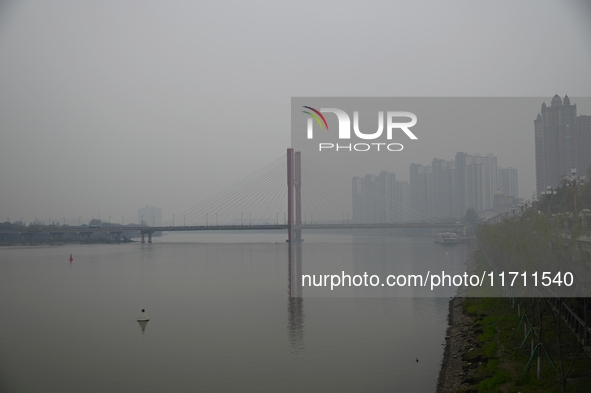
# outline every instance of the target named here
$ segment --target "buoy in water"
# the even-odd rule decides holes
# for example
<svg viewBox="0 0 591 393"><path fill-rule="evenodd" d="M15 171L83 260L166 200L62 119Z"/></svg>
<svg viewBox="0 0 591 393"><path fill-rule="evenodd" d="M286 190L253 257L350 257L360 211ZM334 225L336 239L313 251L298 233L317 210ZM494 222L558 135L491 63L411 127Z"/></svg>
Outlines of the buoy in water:
<svg viewBox="0 0 591 393"><path fill-rule="evenodd" d="M72 254L70 254L69 261L72 262L73 260Z"/></svg>
<svg viewBox="0 0 591 393"><path fill-rule="evenodd" d="M145 322L149 321L149 319L146 313L145 314L145 309L142 309L141 313L138 319L136 320L139 322Z"/></svg>
<svg viewBox="0 0 591 393"><path fill-rule="evenodd" d="M419 360L420 359L416 358L416 362L419 362Z"/></svg>

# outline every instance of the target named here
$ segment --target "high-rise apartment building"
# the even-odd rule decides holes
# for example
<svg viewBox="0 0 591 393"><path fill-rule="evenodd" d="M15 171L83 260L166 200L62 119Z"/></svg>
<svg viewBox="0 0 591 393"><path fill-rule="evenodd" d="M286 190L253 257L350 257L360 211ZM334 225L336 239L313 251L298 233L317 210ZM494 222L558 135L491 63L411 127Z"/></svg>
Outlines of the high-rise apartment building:
<svg viewBox="0 0 591 393"><path fill-rule="evenodd" d="M433 217L432 167L414 163L410 165L410 191L411 209L418 215L419 219L418 221L425 221L425 219Z"/></svg>
<svg viewBox="0 0 591 393"><path fill-rule="evenodd" d="M498 190L505 196L509 196L514 198L518 198L518 184L517 169L509 167L511 168L498 168Z"/></svg>
<svg viewBox="0 0 591 393"><path fill-rule="evenodd" d="M457 191L454 185L457 182L456 177L455 162L438 159L433 159L431 167L432 178L432 187L434 194L432 198L433 202L433 209L432 216L439 218L457 217L457 208L455 201L457 195Z"/></svg>
<svg viewBox="0 0 591 393"><path fill-rule="evenodd" d="M365 177L354 177L352 180L352 221L356 223L380 223L403 222L409 220L408 213L409 209L408 204L409 197L408 192L408 182L403 182L397 181L394 173L383 171L378 175L367 174Z"/></svg>
<svg viewBox="0 0 591 393"><path fill-rule="evenodd" d="M550 107L546 106L545 102L541 105L541 110L534 122L536 174L536 187L538 198L548 185L554 188L559 186L563 177L571 174L571 169L576 168L578 174L586 174L591 164L591 116L577 116L576 104L571 104L569 97L565 95L564 101L556 94L552 99Z"/></svg>
<svg viewBox="0 0 591 393"><path fill-rule="evenodd" d="M472 208L479 212L485 212L488 208L492 209L494 193L494 185L496 185L496 157L489 155L485 158L478 155L473 156L462 152L458 152L455 159L456 175L456 191L457 195L456 202L456 218L461 219L468 208ZM490 190L490 207L488 205L488 201L487 197ZM491 174L493 166L495 174Z"/></svg>
<svg viewBox="0 0 591 393"><path fill-rule="evenodd" d="M500 189L500 176L496 157L490 153L485 156L478 154L470 155L459 151L453 161L448 161L441 159L434 159L429 167L414 163L410 167L410 183L411 207L422 215L434 219L441 219L450 218L461 219L467 209L471 207L481 214L495 209L494 193ZM507 170L510 184L506 188L517 198L517 169L511 168Z"/></svg>

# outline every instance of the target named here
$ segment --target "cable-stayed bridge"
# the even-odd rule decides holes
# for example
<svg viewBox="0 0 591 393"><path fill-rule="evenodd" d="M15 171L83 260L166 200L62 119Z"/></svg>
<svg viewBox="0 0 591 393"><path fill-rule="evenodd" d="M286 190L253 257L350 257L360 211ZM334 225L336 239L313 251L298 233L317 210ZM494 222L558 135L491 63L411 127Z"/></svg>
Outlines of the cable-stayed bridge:
<svg viewBox="0 0 591 393"><path fill-rule="evenodd" d="M461 224L441 223L409 208L399 201L388 197L374 190L363 190L368 197L364 208L371 213L362 220L355 216L352 206L352 180L303 158L301 153L289 148L286 155L278 158L243 179L187 210L158 226L148 226L149 216L138 226L124 226L108 225L87 227L43 226L1 231L0 234L20 233L24 240L36 233L48 233L54 239L67 232L80 233L81 240L88 239L93 232L107 232L117 241L123 232L138 231L144 243L146 235L150 243L154 232L202 231L225 230L239 231L248 230L287 230L287 241L301 241L302 229L365 229L388 228L456 228L465 226Z"/></svg>

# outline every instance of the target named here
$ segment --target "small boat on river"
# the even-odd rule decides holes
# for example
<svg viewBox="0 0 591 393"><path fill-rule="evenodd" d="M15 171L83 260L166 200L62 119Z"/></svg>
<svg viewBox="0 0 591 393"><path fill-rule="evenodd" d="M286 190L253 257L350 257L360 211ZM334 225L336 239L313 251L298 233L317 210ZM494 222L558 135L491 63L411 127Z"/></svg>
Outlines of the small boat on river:
<svg viewBox="0 0 591 393"><path fill-rule="evenodd" d="M438 234L438 240L435 242L444 245L451 245L456 244L458 243L457 236L455 233L451 232L443 232Z"/></svg>

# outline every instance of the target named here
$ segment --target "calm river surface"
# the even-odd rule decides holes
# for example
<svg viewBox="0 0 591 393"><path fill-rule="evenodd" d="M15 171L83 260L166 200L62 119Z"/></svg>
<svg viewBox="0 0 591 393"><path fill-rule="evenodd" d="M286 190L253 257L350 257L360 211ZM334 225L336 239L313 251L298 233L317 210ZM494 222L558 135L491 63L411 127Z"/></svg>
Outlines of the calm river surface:
<svg viewBox="0 0 591 393"><path fill-rule="evenodd" d="M395 298L380 295L351 297L307 296L303 287L303 298L290 298L290 260L284 232L254 233L176 233L157 238L150 244L30 246L0 248L0 392L426 392L434 392L442 357L449 298L455 290L440 292L440 298ZM436 270L443 261L462 272L468 249L463 245L445 247L434 244L434 238L388 234L397 254L388 260L388 266L376 266L375 258L354 258L349 267L352 272L385 273L399 266L419 265ZM347 243L368 244L370 235L308 234L302 247ZM136 320L143 307L151 320L143 327ZM301 268L306 273L308 263L305 252Z"/></svg>

